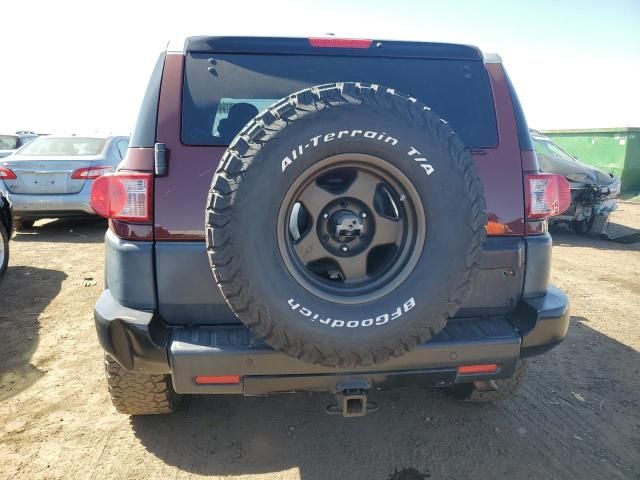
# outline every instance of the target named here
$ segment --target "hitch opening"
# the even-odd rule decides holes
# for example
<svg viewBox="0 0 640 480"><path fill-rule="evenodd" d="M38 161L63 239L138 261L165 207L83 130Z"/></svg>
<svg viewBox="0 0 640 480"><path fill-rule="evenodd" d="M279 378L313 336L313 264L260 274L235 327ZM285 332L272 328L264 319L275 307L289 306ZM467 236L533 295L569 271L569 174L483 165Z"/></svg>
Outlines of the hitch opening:
<svg viewBox="0 0 640 480"><path fill-rule="evenodd" d="M338 384L336 393L334 394L336 399L336 404L328 406L326 410L328 414L341 414L345 417L361 417L365 416L367 412L372 412L378 409L377 403L367 401L367 394L369 390L369 384L365 381L353 381Z"/></svg>
<svg viewBox="0 0 640 480"><path fill-rule="evenodd" d="M367 398L366 394L358 394L356 395L345 395L343 399L342 406L342 413L344 417L358 417L365 416L367 412Z"/></svg>

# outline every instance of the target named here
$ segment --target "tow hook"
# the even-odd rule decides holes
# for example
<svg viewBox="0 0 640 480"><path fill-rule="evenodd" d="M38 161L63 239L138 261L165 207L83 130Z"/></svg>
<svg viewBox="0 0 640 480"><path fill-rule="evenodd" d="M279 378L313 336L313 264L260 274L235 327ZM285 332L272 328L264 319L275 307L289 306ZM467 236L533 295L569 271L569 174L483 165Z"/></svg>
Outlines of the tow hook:
<svg viewBox="0 0 640 480"><path fill-rule="evenodd" d="M379 408L375 402L368 401L367 397L370 387L369 383L364 380L355 380L338 383L335 395L336 404L329 405L325 411L329 414L341 414L345 417L361 417L365 416L367 412L371 412L375 411Z"/></svg>

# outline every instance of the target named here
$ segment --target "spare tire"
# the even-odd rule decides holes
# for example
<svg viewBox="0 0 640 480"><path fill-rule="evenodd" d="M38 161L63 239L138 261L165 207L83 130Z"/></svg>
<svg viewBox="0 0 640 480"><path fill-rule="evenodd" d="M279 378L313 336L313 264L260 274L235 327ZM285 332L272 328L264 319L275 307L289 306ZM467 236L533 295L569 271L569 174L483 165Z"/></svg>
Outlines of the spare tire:
<svg viewBox="0 0 640 480"><path fill-rule="evenodd" d="M255 334L273 348L304 361L342 368L369 365L403 354L436 335L461 305L471 288L485 234L486 214L482 186L470 154L446 121L417 100L387 87L360 83L337 83L310 88L288 96L255 118L233 139L213 178L206 215L207 248L215 279L231 309Z"/></svg>

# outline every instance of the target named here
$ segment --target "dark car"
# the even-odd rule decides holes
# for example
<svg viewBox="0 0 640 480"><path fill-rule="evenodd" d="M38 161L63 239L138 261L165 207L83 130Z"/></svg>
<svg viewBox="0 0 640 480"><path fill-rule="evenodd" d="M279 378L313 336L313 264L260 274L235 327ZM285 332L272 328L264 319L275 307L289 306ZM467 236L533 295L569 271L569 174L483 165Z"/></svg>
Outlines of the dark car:
<svg viewBox="0 0 640 480"><path fill-rule="evenodd" d="M0 277L2 277L6 271L8 265L9 255L9 242L12 231L12 215L10 203L0 190Z"/></svg>
<svg viewBox="0 0 640 480"><path fill-rule="evenodd" d="M578 233L593 237L604 233L611 213L617 208L617 199L621 189L621 182L619 177L583 163L564 150L548 137L535 130L530 130L541 171L564 176L569 182L571 193L571 206L560 215L553 217L553 222L566 222Z"/></svg>
<svg viewBox="0 0 640 480"><path fill-rule="evenodd" d="M94 181L91 206L111 221L106 237L106 287L94 310L99 340L106 353L106 370L111 397L118 411L132 415L173 412L181 394L230 394L253 395L298 391L326 391L337 396L337 410L347 416L363 416L371 405L366 398L371 390L409 383L440 387L460 399L495 400L512 394L523 379L527 357L543 353L562 341L568 329L569 311L567 297L550 283L551 239L547 231L548 218L568 207L569 189L564 177L540 173L526 121L499 57L464 45L328 38L193 37L161 54L151 78L127 154L117 172Z"/></svg>

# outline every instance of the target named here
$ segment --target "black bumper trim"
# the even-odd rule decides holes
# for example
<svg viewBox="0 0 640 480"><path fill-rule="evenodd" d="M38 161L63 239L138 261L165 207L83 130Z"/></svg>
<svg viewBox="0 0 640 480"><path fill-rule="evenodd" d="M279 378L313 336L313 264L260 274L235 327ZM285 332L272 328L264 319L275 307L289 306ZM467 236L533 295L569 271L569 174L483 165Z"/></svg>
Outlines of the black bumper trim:
<svg viewBox="0 0 640 480"><path fill-rule="evenodd" d="M564 292L553 286L549 286L544 296L523 300L518 306L517 310L511 315L510 319L517 328L522 336L522 348L521 357L526 358L544 353L560 343L565 337L569 328L570 314L569 302Z"/></svg>
<svg viewBox="0 0 640 480"><path fill-rule="evenodd" d="M99 341L105 352L115 359L123 367L134 372L153 374L161 374L170 373L167 351L169 332L153 312L131 309L118 304L111 294L109 290L105 290L99 298L94 311L94 317Z"/></svg>
<svg viewBox="0 0 640 480"><path fill-rule="evenodd" d="M246 386L251 385L262 393L269 378L280 377L291 384L288 390L296 389L296 384L301 384L308 388L331 384L333 389L339 381L355 378L366 378L373 382L375 377L402 374L406 372L437 369L454 369L459 365L485 363L497 363L503 368L488 378L500 378L509 376L513 370L520 351L520 337L510 323L503 317L450 321L445 329L431 341L400 357L392 359L381 365L374 365L355 369L335 368L309 364L272 349L255 337L244 326L182 328L173 330L169 356L175 389L179 393L247 393ZM233 385L195 385L194 378L198 375L238 375L244 378L244 383Z"/></svg>
<svg viewBox="0 0 640 480"><path fill-rule="evenodd" d="M329 390L341 381L356 378L366 379L375 385L392 385L411 378L426 384L436 384L508 377L513 373L517 359L542 353L560 342L566 334L569 321L568 299L556 287L549 287L545 296L521 301L516 311L512 315L456 319L451 320L443 331L429 342L404 355L379 365L350 370L307 364L268 347L242 325L186 327L168 327L151 311L135 310L119 305L106 289L95 307L95 318L99 341L106 352L127 369L136 372L154 374L172 374L174 386L178 393L230 393L250 395L299 390ZM456 367L461 365L495 363L501 366L496 373L461 377L456 375ZM241 383L234 385L195 385L195 375L241 375Z"/></svg>

